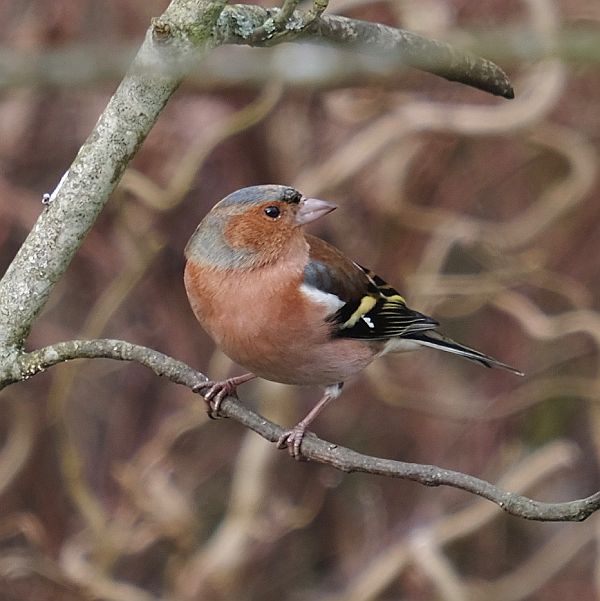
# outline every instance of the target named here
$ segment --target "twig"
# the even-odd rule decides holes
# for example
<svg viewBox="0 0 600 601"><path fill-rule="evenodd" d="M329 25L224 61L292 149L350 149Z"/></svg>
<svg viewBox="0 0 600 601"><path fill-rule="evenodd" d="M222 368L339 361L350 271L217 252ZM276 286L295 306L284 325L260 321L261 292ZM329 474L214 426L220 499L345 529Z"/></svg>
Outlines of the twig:
<svg viewBox="0 0 600 601"><path fill-rule="evenodd" d="M440 76L451 81L459 82L508 99L514 98L514 91L505 72L493 62L456 49L443 42L429 39L412 32L380 24L345 18L340 16L324 15L309 28L308 32L319 35L328 41L352 46L369 53L400 53L406 65Z"/></svg>
<svg viewBox="0 0 600 601"><path fill-rule="evenodd" d="M305 21L306 25L310 25L314 21L320 17L326 9L328 5L328 0L313 0L313 4L306 17Z"/></svg>
<svg viewBox="0 0 600 601"><path fill-rule="evenodd" d="M344 472L361 472L390 477L411 480L427 486L437 486L446 485L461 489L494 502L507 513L527 519L541 521L582 521L600 508L600 491L586 498L560 503L548 503L535 501L520 495L504 491L485 481L469 475L435 466L410 463L368 456L320 439L311 433L302 442L302 452L308 459L329 465ZM32 352L21 354L12 370L13 374L20 372L19 378L23 380L59 363L79 358L106 358L137 362L149 368L157 375L166 377L176 383L192 388L208 378L184 363L155 350L120 340L99 339L95 340L76 340L58 343ZM276 442L285 430L250 410L233 397L227 397L221 405L221 413L254 431L271 442ZM0 385L5 385L11 382L3 381Z"/></svg>
<svg viewBox="0 0 600 601"><path fill-rule="evenodd" d="M334 15L322 15L307 25L303 14L296 10L287 21L284 39L277 37L274 23L282 9L270 9L249 5L230 5L221 12L217 33L220 44L241 44L255 46L269 46L282 41L292 41L299 38L305 41L326 41L351 47L365 53L389 56L394 59L400 57L406 65L510 99L514 97L514 91L505 72L492 62L457 49L443 42L429 39L412 32L383 25ZM266 24L269 35L255 35L256 31L262 32Z"/></svg>
<svg viewBox="0 0 600 601"><path fill-rule="evenodd" d="M267 40L275 37L277 34L286 33L286 25L292 16L300 0L284 0L282 7L273 18L268 18L259 26L254 29L251 34L250 39L253 44L258 44L263 43Z"/></svg>

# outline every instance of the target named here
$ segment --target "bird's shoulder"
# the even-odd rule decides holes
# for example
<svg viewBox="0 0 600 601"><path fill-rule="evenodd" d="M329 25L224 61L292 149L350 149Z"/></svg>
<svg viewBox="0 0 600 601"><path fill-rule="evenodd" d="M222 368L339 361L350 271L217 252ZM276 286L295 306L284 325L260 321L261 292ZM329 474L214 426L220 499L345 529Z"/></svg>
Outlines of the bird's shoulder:
<svg viewBox="0 0 600 601"><path fill-rule="evenodd" d="M310 235L305 235L309 246L308 261L304 269L303 280L305 285L326 293L335 295L343 302L350 302L363 296L369 290L370 282L364 271L358 265L343 254L340 250L321 239Z"/></svg>

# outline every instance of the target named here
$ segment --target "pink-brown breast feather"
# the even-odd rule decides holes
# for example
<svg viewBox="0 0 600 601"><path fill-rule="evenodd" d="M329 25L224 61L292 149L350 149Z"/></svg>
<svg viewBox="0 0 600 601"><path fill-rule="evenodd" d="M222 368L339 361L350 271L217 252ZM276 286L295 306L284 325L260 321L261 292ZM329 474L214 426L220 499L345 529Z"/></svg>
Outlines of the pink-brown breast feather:
<svg viewBox="0 0 600 601"><path fill-rule="evenodd" d="M378 349L363 341L347 339L331 339L326 306L315 302L304 295L301 290L306 253L291 253L290 258L282 258L274 264L251 270L221 270L188 261L185 272L185 284L192 308L198 320L223 352L236 362L257 375L266 379L291 384L329 385L342 381L366 367L376 355Z"/></svg>

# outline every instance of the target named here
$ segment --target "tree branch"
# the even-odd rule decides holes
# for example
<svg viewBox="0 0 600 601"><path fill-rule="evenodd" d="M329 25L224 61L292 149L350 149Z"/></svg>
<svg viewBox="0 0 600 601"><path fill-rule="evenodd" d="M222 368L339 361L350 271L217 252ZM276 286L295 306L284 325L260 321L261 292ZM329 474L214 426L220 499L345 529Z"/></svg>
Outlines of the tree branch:
<svg viewBox="0 0 600 601"><path fill-rule="evenodd" d="M275 8L267 9L259 6L247 5L231 5L224 9L219 18L217 36L221 44L246 44L254 46L268 46L285 41L300 39L306 41L326 41L354 48L361 52L378 55L396 60L400 58L406 65L510 99L514 97L514 92L507 74L498 66L492 62L457 49L443 42L429 39L412 32L383 25L334 15L321 15L306 25L303 13L295 10L285 24L285 33L283 37L276 27L281 9Z"/></svg>
<svg viewBox="0 0 600 601"><path fill-rule="evenodd" d="M313 434L308 434L302 443L302 452L308 459L331 466L345 472L360 472L414 481L427 486L449 486L469 492L493 502L509 514L526 519L540 521L582 521L600 508L600 491L586 498L568 502L550 503L535 501L521 495L504 491L483 480L469 475L435 466L410 463L368 456L320 439ZM207 380L206 376L184 363L155 350L120 340L99 339L95 340L76 340L58 343L29 353L21 353L14 365L13 374L19 374L17 380L23 380L59 363L80 358L105 358L137 362L151 369L154 373L191 389L199 383ZM277 442L284 429L250 410L233 397L226 397L221 406L222 415L233 419L271 442ZM14 382L6 380L0 382L0 388Z"/></svg>
<svg viewBox="0 0 600 601"><path fill-rule="evenodd" d="M478 57L457 49L443 42L429 39L409 31L390 27L382 24L368 22L332 15L325 15L316 20L310 31L328 41L356 47L365 52L392 53L400 54L404 63L409 66L440 76L448 80L457 82L477 88L483 91L509 99L514 98L514 91L507 75L498 65L486 59Z"/></svg>
<svg viewBox="0 0 600 601"><path fill-rule="evenodd" d="M213 28L226 0L175 0L147 32L145 40L131 67L72 164L48 199L48 204L0 282L0 359L22 345L35 318L45 304L52 289L64 272L113 191L127 165L154 124L166 102L201 54L211 45ZM191 22L194 26L193 32L188 31Z"/></svg>

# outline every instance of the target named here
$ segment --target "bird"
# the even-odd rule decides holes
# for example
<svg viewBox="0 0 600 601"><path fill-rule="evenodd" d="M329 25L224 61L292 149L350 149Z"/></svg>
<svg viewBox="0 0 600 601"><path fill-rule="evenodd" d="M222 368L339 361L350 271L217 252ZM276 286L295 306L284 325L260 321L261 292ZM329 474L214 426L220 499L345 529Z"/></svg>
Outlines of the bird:
<svg viewBox="0 0 600 601"><path fill-rule="evenodd" d="M454 341L437 330L439 324L435 319L408 307L404 298L379 276L345 256L340 250L321 239L305 232L305 226L325 216L337 208L333 202L304 196L292 187L281 185L257 185L236 190L218 202L201 221L185 247L184 283L189 302L197 320L221 350L249 373L221 381L204 381L193 389L205 397L210 417L217 417L221 403L227 395L236 395L237 386L256 377L285 384L323 387L323 395L307 415L278 439L277 446L288 449L293 458L302 459L301 445L309 425L326 406L340 395L344 382L382 355L428 347L455 354L488 367L498 367L523 376L521 371L490 356Z"/></svg>

